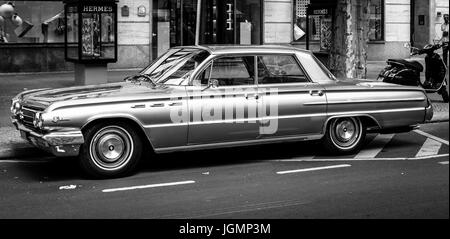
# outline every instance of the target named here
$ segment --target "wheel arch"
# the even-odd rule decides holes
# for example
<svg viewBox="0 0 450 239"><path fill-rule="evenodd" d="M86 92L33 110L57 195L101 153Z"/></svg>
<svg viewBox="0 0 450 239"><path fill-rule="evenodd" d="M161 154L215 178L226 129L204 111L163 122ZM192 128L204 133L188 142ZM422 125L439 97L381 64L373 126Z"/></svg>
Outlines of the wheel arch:
<svg viewBox="0 0 450 239"><path fill-rule="evenodd" d="M326 120L323 126L322 132L325 134L328 126L332 119L348 117L356 117L360 119L363 125L363 127L366 127L366 129L373 128L377 128L381 129L381 125L379 123L373 116L366 114L349 114L347 115L335 115L328 118Z"/></svg>
<svg viewBox="0 0 450 239"><path fill-rule="evenodd" d="M147 135L144 129L144 128L135 117L127 115L115 115L113 116L109 115L107 116L97 116L88 120L81 128L81 131L84 133L86 129L87 129L95 125L100 123L109 122L113 123L118 121L123 122L130 124L133 128L135 128L138 134L145 146L149 146L144 148L146 148L150 147L150 149L154 152L154 148L152 143L150 139Z"/></svg>

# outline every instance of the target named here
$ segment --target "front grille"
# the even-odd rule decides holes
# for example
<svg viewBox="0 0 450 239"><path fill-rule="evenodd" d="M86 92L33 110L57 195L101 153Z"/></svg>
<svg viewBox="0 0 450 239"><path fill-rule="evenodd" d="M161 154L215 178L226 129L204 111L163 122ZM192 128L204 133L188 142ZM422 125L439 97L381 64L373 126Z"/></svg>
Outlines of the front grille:
<svg viewBox="0 0 450 239"><path fill-rule="evenodd" d="M32 109L28 107L22 107L22 108L19 114L19 118L21 123L25 126L29 128L34 128L33 119L34 121L35 116L38 111L34 109Z"/></svg>

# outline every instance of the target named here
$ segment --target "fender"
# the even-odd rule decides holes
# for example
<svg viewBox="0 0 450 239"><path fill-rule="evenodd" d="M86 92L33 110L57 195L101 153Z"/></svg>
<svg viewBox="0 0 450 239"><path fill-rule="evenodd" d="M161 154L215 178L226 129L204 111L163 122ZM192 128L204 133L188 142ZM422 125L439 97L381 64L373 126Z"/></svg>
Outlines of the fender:
<svg viewBox="0 0 450 239"><path fill-rule="evenodd" d="M140 129L145 135L152 148L155 149L155 148L151 140L151 138L143 126L137 118L129 114L99 114L101 115L96 115L89 118L86 121L82 126L81 129L85 128L85 127L91 123L96 120L118 119L126 119L131 120L134 122L138 125Z"/></svg>

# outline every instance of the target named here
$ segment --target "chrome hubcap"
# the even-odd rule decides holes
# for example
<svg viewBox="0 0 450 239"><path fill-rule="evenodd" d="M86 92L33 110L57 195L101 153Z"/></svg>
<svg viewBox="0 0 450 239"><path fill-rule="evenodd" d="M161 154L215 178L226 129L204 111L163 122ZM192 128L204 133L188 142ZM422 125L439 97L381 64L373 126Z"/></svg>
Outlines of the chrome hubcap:
<svg viewBox="0 0 450 239"><path fill-rule="evenodd" d="M110 126L103 128L96 133L93 138L90 145L90 154L93 161L97 166L105 170L117 170L124 166L130 159L132 155L133 151L133 142L131 137L129 133L124 129L120 127L116 126Z"/></svg>
<svg viewBox="0 0 450 239"><path fill-rule="evenodd" d="M122 138L121 139L118 135L108 134L101 139L98 144L99 150L100 148L101 157L106 161L112 162L118 159L123 153L125 148L125 144Z"/></svg>
<svg viewBox="0 0 450 239"><path fill-rule="evenodd" d="M337 146L341 148L346 149L353 147L358 141L360 137L361 131L361 126L360 122L353 118L341 118L335 120L332 125L331 136L334 142Z"/></svg>

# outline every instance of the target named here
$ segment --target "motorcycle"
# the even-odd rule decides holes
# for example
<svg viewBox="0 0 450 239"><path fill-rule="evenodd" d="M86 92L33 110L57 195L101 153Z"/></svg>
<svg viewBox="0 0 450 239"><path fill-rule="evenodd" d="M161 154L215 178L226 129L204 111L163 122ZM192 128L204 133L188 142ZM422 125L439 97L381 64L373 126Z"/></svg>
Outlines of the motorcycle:
<svg viewBox="0 0 450 239"><path fill-rule="evenodd" d="M387 59L387 65L379 74L377 80L389 83L411 86L415 86L422 87L428 93L437 93L442 95L444 102L448 102L448 97L446 75L447 68L439 54L434 52L448 43L442 44L436 41L435 44L428 45L421 49L414 47L407 43L403 46L411 50L410 56L420 55L428 53L425 59L426 64L426 69L431 69L430 64L437 61L439 64L442 60L442 64L445 69L439 72L434 72L437 76L429 81L422 81L420 75L424 70L422 64L415 60L407 59Z"/></svg>

